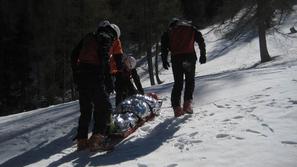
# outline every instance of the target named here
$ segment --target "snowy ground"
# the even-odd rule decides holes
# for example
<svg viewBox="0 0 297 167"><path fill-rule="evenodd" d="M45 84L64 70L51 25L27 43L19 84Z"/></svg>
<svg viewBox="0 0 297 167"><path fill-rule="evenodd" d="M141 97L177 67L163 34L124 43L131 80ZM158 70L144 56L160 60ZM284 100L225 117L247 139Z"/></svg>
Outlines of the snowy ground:
<svg viewBox="0 0 297 167"><path fill-rule="evenodd" d="M215 41L217 37L213 34L207 34L206 40L209 62L203 66L197 63L194 111L194 115L186 115L179 118L174 118L170 103L170 94L172 87L172 74L171 70L161 72L160 78L166 82L161 85L145 88L146 92L157 92L164 100L161 115L139 129L115 150L108 154L84 152L75 152L76 148L71 139L75 136L79 109L77 101L19 114L4 117L0 117L0 166L14 167L21 166L48 166L52 167L61 166L129 166L148 167L155 166L172 167L179 166L236 167L240 166L247 167L297 167L297 161L297 46L297 38L287 39L275 34L268 36L268 48L274 59L270 62L258 65L259 59L258 39L254 39L247 43L243 43L230 47L227 42ZM291 19L284 31L289 33L289 29L297 20ZM149 86L148 78L142 78L143 84ZM222 48L227 48L222 52L218 51ZM295 14L292 18L297 18Z"/></svg>

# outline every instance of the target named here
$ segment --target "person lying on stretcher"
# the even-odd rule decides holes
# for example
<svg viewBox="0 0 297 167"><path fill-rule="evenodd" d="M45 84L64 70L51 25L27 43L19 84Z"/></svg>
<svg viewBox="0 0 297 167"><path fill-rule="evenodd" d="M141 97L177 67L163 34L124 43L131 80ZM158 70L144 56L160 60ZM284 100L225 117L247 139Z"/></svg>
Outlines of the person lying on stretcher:
<svg viewBox="0 0 297 167"><path fill-rule="evenodd" d="M159 115L162 104L162 102L155 93L148 93L150 94L143 95L139 94L133 95L127 98L118 105L117 105L116 109L113 114L112 112L112 117L111 134L119 134L125 137L132 133L145 122L150 120L151 119L155 116Z"/></svg>

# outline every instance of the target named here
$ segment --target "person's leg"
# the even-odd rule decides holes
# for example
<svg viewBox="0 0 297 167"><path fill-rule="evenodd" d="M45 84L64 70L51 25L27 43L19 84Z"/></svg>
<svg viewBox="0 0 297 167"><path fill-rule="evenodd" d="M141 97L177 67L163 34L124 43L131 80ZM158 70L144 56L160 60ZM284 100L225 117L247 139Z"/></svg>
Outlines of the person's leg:
<svg viewBox="0 0 297 167"><path fill-rule="evenodd" d="M171 94L171 103L172 107L176 107L180 106L181 93L183 88L183 73L181 61L177 59L172 59L172 67L174 82L173 88Z"/></svg>
<svg viewBox="0 0 297 167"><path fill-rule="evenodd" d="M78 78L78 85L79 97L80 111L80 115L78 124L77 135L76 137L77 141L77 149L78 151L83 150L88 148L88 130L92 115L92 109L91 94L91 90L88 85L89 85L90 76L89 72L85 70L85 68L80 67L80 72Z"/></svg>
<svg viewBox="0 0 297 167"><path fill-rule="evenodd" d="M93 113L94 123L93 134L97 134L98 133L103 135L107 135L108 132L111 119L112 106L109 99L108 94L104 91L103 86L98 86L97 90L94 91L93 99L94 107L94 115Z"/></svg>
<svg viewBox="0 0 297 167"><path fill-rule="evenodd" d="M96 151L101 149L105 149L104 142L108 134L110 126L111 116L112 106L110 102L108 94L105 92L104 87L103 85L99 86L93 92L93 99L92 99L94 106L93 118L94 120L93 133L90 139L89 140L90 151ZM100 84L100 83L101 82L97 83Z"/></svg>
<svg viewBox="0 0 297 167"><path fill-rule="evenodd" d="M116 76L115 86L116 96L116 107L121 101L122 103L123 97L123 87L124 85L122 83L122 78L120 76Z"/></svg>
<svg viewBox="0 0 297 167"><path fill-rule="evenodd" d="M127 79L126 83L125 83L127 86L127 97L126 98L131 96L137 94L138 92L134 85L130 79Z"/></svg>
<svg viewBox="0 0 297 167"><path fill-rule="evenodd" d="M91 118L92 112L92 108L90 95L88 91L89 90L79 90L79 94L80 112L79 122L78 126L77 139L87 139L88 137L88 129Z"/></svg>
<svg viewBox="0 0 297 167"><path fill-rule="evenodd" d="M189 57L189 59L185 60L184 64L185 77L185 84L184 99L184 103L183 108L185 112L192 113L192 106L193 94L195 86L195 69L196 61L195 57Z"/></svg>
<svg viewBox="0 0 297 167"><path fill-rule="evenodd" d="M183 76L182 61L179 59L172 59L172 68L174 80L174 83L173 88L171 94L171 104L174 111L175 118L176 117L178 117L184 114L182 109L180 105L181 105L181 94L183 87Z"/></svg>

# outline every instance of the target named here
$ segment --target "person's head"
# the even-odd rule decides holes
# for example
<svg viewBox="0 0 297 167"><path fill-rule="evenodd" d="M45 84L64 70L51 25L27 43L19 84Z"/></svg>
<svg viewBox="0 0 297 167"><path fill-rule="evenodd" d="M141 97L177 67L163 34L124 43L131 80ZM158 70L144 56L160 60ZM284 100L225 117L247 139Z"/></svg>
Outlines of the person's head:
<svg viewBox="0 0 297 167"><path fill-rule="evenodd" d="M173 17L169 23L169 28L171 28L175 26L176 26L180 19L176 17L174 17L174 19Z"/></svg>
<svg viewBox="0 0 297 167"><path fill-rule="evenodd" d="M188 19L184 18L181 17L181 18L174 17L174 19L173 17L169 24L169 28L172 28L176 26L190 26L192 25L192 21Z"/></svg>
<svg viewBox="0 0 297 167"><path fill-rule="evenodd" d="M110 34L110 36L111 34L113 38L116 38L117 36L117 32L110 22L107 20L102 20L104 21L100 21L98 24L96 32L97 34L102 31Z"/></svg>
<svg viewBox="0 0 297 167"><path fill-rule="evenodd" d="M124 56L123 59L124 66L129 70L131 70L135 68L136 67L136 63L137 63L135 58L131 56Z"/></svg>

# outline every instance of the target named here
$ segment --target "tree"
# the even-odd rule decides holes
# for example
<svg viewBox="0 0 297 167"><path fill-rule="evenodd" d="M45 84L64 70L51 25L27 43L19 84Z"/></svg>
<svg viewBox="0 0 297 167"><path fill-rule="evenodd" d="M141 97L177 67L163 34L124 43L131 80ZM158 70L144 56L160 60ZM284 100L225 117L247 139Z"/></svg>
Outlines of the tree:
<svg viewBox="0 0 297 167"><path fill-rule="evenodd" d="M159 41L162 33L166 28L170 19L175 16L178 16L180 12L179 10L180 6L179 4L179 0L147 0L143 1L135 0L128 0L124 1L118 0L110 0L109 5L113 13L111 18L112 22L118 24L121 29L122 33L121 40L125 49L125 52L134 54L136 58L137 57L146 54L149 68L147 69L150 75L151 85L155 84L154 82L154 78L152 58L153 57L152 50L152 46ZM129 10L125 9L129 8Z"/></svg>
<svg viewBox="0 0 297 167"><path fill-rule="evenodd" d="M151 36L152 30L152 22L151 24L152 18L151 19L152 12L151 14L152 8L150 0L145 0L144 3L144 11L145 29L145 39L146 49L146 53L148 64L148 68L151 85L155 85L153 69L152 56L152 34Z"/></svg>
<svg viewBox="0 0 297 167"><path fill-rule="evenodd" d="M156 46L155 51L156 49L155 54L156 52L155 59L155 71L156 79L158 84L162 84L164 82L160 80L159 75L158 63L159 51L159 43L156 43Z"/></svg>
<svg viewBox="0 0 297 167"><path fill-rule="evenodd" d="M218 13L218 11L220 7L222 4L223 0L202 0L198 1L188 0L180 0L182 9L183 9L183 17L190 20L199 28L203 28L210 25L214 23L214 18Z"/></svg>
<svg viewBox="0 0 297 167"><path fill-rule="evenodd" d="M20 112L38 107L44 107L48 105L55 104L71 100L65 96L71 89L72 84L71 77L71 70L69 62L69 56L72 49L83 35L90 31L95 31L98 20L108 17L110 13L107 2L103 1L89 0L72 0L56 1L34 0L21 1L23 2L9 1L0 1L1 8L0 13L1 33L2 31L0 50L1 55L0 70L0 105L1 111L0 115L5 115Z"/></svg>
<svg viewBox="0 0 297 167"><path fill-rule="evenodd" d="M233 0L225 1L222 7L222 12L228 13L220 16L220 20L222 20L220 29L228 29L227 33L225 33L225 38L235 40L239 40L242 38L250 38L251 34L255 34L256 31L259 38L259 42L260 54L261 62L266 62L271 60L267 47L266 36L267 32L275 30L281 25L288 15L292 10L293 5L296 4L296 0L245 0L237 1ZM232 8L231 12L227 10Z"/></svg>
<svg viewBox="0 0 297 167"><path fill-rule="evenodd" d="M57 1L35 0L28 0L17 3L16 1L0 1L0 19L2 35L0 41L0 51L1 55L0 68L0 101L1 115L5 115L35 108L59 103L71 100L66 94L73 92L73 97L75 97L75 90L73 86L69 57L72 49L87 32L95 31L97 23L103 19L109 19L110 21L119 25L122 31L122 39L126 53L136 53L140 56L149 51L148 57L152 57L151 48L159 39L160 34L165 28L170 18L176 15L179 7L178 0L146 0L150 5L150 10L146 10L147 20L143 16L144 2L136 0L109 0L105 1L89 0L69 0ZM149 69L153 69L153 64L152 62ZM148 35L145 41L145 32Z"/></svg>
<svg viewBox="0 0 297 167"><path fill-rule="evenodd" d="M286 18L286 17L292 10L293 5L296 4L296 0L207 0L201 1L181 0L183 7L184 13L187 18L193 19L194 23L201 28L215 24L220 25L214 28L219 31L224 32L224 38L235 41L251 39L255 37L255 33L259 38L260 54L261 62L265 62L271 60L267 47L266 38L266 34L272 30L276 30L283 22Z"/></svg>

